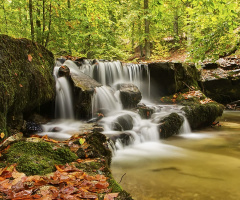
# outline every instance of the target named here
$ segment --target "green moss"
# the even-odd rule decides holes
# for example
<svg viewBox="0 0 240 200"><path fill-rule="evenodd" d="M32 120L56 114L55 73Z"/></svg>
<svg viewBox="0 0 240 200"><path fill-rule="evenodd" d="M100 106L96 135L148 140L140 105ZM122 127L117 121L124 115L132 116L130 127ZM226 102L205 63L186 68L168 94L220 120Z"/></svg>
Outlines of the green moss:
<svg viewBox="0 0 240 200"><path fill-rule="evenodd" d="M66 147L60 147L58 148L46 142L31 142L19 141L11 146L7 152L7 153L3 155L4 161L9 164L17 163L17 170L25 173L29 175L39 174L40 175L49 173L55 171L55 164L65 164L76 160L77 156L73 153Z"/></svg>
<svg viewBox="0 0 240 200"><path fill-rule="evenodd" d="M5 124L0 124L0 129L4 129L7 130L9 120L13 119L16 114L28 112L53 99L55 95L55 86L52 74L54 63L54 58L51 52L46 49L42 46L25 39L15 39L5 35L0 35L0 73L0 111L3 115L4 121L8 115L9 117ZM32 59L28 58L31 54ZM10 127L14 129L16 127Z"/></svg>
<svg viewBox="0 0 240 200"><path fill-rule="evenodd" d="M176 113L171 113L171 114L160 121L160 123L161 123L159 127L160 131L160 138L167 138L175 134L179 134L178 133L182 125L184 120L182 116L180 116Z"/></svg>
<svg viewBox="0 0 240 200"><path fill-rule="evenodd" d="M181 109L184 111L187 118L189 122L192 129L201 128L201 127L210 126L216 119L218 117L222 115L224 108L224 106L218 103L214 102L210 103L204 104L197 104L197 103L186 106Z"/></svg>
<svg viewBox="0 0 240 200"><path fill-rule="evenodd" d="M116 193L123 191L122 187L115 181L116 180L111 177L108 181L109 183L110 188L112 189L111 192Z"/></svg>

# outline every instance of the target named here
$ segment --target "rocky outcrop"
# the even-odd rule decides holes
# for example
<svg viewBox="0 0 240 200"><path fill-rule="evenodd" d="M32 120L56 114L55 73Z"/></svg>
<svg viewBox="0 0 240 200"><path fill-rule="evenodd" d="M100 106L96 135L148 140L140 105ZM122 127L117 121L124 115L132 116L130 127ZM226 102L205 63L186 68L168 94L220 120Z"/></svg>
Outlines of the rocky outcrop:
<svg viewBox="0 0 240 200"><path fill-rule="evenodd" d="M121 83L123 84L119 84L120 98L124 109L127 109L136 108L138 103L140 102L142 98L141 93L136 85L128 83Z"/></svg>
<svg viewBox="0 0 240 200"><path fill-rule="evenodd" d="M54 63L54 59L53 54L42 46L27 39L15 39L5 35L0 35L0 65L1 69L0 78L0 132L4 132L6 137L11 129L20 129L24 120L32 110L36 109L40 111L45 108L41 107L41 106L53 100L55 96L55 86L52 74ZM46 109L50 111L52 109Z"/></svg>
<svg viewBox="0 0 240 200"><path fill-rule="evenodd" d="M188 87L191 87L198 88L198 81L200 77L200 74L194 64L175 63L169 62L160 62L156 63L149 63L148 66L150 71L151 89L151 96L154 97L160 97L170 95L182 90L189 89Z"/></svg>
<svg viewBox="0 0 240 200"><path fill-rule="evenodd" d="M240 71L239 69L229 70L225 70L219 67L220 68L207 70L202 70L201 86L203 91L205 95L220 103L227 104L233 101L239 100L240 98Z"/></svg>

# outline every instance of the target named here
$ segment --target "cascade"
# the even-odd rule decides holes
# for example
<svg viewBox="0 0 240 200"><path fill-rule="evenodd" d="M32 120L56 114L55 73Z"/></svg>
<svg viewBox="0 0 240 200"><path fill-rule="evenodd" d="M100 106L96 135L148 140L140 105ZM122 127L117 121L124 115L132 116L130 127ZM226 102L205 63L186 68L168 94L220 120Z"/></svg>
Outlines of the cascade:
<svg viewBox="0 0 240 200"><path fill-rule="evenodd" d="M123 64L119 61L107 62L102 62L98 61L98 62L92 65L88 62L85 62L81 67L80 65L80 70L94 79L104 85L109 85L115 88L118 83L125 83L127 82L135 84L139 89L142 93L143 97L147 98L150 97L150 73L148 69L147 65L141 64Z"/></svg>
<svg viewBox="0 0 240 200"><path fill-rule="evenodd" d="M59 65L56 65L54 69L54 75L56 83L56 91L55 110L55 118L68 119L73 119L74 117L73 106L72 101L72 97L71 88L69 82L66 77L59 77L58 75L58 71L60 67Z"/></svg>
<svg viewBox="0 0 240 200"><path fill-rule="evenodd" d="M95 79L103 84L103 86L94 88L96 89L92 97L92 113L93 115L101 110L107 111L107 113L99 122L104 128L104 134L115 140L115 148L120 149L127 145L136 145L148 141L159 141L159 135L158 126L157 122L171 113L176 112L184 117L184 123L181 129L181 133L188 133L191 131L188 123L184 115L180 109L182 107L175 106L155 105L145 100L145 105L154 109L154 113L150 119L141 119L139 114L131 111L123 110L122 107L120 97L120 92L114 89L118 83L122 83L131 82L138 86L141 92L145 92L145 97L149 95L150 87L149 80L150 82L150 75L146 65L136 64L128 64L122 65L120 61L108 62L97 62L93 64L86 60L84 62L81 66L77 66L73 61L66 60L63 65L67 66L70 70L70 73L79 74L84 73ZM56 100L56 116L62 119L73 119L74 117L71 89L69 82L65 77L58 77L58 72L59 68L62 64L56 64L54 70L54 74L56 81L56 87L57 91ZM49 131L49 134L56 134L63 138L72 136L70 134L61 136L61 133L72 131L77 131L80 124L73 121L59 122L50 124L44 127L44 131ZM119 120L124 120L122 121L132 128L124 128L120 126L117 131L115 126L119 124ZM63 130L58 133L50 133L56 126ZM68 123L71 130L66 129Z"/></svg>

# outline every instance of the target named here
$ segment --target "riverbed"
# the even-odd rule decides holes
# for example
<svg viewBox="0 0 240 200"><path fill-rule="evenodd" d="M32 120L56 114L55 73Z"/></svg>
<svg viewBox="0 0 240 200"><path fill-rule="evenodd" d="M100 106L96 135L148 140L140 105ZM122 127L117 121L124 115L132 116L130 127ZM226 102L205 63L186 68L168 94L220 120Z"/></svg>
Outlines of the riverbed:
<svg viewBox="0 0 240 200"><path fill-rule="evenodd" d="M131 194L135 200L240 200L240 192L239 188L240 182L240 112L225 111L223 116L218 119L221 126L209 127L201 130L172 137L168 139L154 142L147 142L122 149L117 151L113 159L111 168L115 179L120 182L121 186Z"/></svg>

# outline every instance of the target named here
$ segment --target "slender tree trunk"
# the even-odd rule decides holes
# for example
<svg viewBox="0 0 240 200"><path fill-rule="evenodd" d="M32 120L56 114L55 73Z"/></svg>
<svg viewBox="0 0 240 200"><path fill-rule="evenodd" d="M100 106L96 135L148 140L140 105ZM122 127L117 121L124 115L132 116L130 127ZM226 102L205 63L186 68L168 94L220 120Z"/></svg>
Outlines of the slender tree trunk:
<svg viewBox="0 0 240 200"><path fill-rule="evenodd" d="M133 21L132 28L132 38L131 36L132 42L131 40L132 46L132 53L134 54L135 51L134 50L135 43L134 38L134 32L135 26Z"/></svg>
<svg viewBox="0 0 240 200"><path fill-rule="evenodd" d="M41 34L41 28L40 13L41 15L40 9L38 3L37 4L37 12L36 27L37 41L40 45L42 37Z"/></svg>
<svg viewBox="0 0 240 200"><path fill-rule="evenodd" d="M71 28L69 25L68 28L69 26L68 31L69 31L68 34L68 47L69 53L71 56L72 52L72 49L71 51L72 46L71 35ZM70 0L67 0L68 12L68 21L70 24L70 16L71 2Z"/></svg>
<svg viewBox="0 0 240 200"><path fill-rule="evenodd" d="M33 19L33 15L32 10L33 12L33 5L32 0L29 0L29 14L30 18L31 32L31 37L33 42L34 40L34 28Z"/></svg>
<svg viewBox="0 0 240 200"><path fill-rule="evenodd" d="M52 5L50 1L49 15L49 17L48 30L46 38L45 47L47 47L49 41L51 28L52 16Z"/></svg>
<svg viewBox="0 0 240 200"><path fill-rule="evenodd" d="M43 8L43 14L42 12L43 16L43 17L42 21L43 19L42 25L43 23L42 27L43 25L42 30L42 40L41 38L42 42L42 45L44 45L44 35L46 23L45 14L45 0L43 0L42 4Z"/></svg>
<svg viewBox="0 0 240 200"><path fill-rule="evenodd" d="M178 8L173 8L175 9L174 16L174 25L173 23L174 34L175 40L178 36L179 38L179 23L178 18L179 20L178 12Z"/></svg>
<svg viewBox="0 0 240 200"><path fill-rule="evenodd" d="M145 24L145 59L149 59L150 57L150 43L149 38L150 28L149 30L150 24L150 20L147 18L145 18L144 22ZM144 0L144 5L145 17L149 17L148 16L148 0Z"/></svg>
<svg viewBox="0 0 240 200"><path fill-rule="evenodd" d="M7 16L4 4L4 0L2 0L2 6L4 13L5 24L6 34L8 34L8 29L7 26L8 28Z"/></svg>

